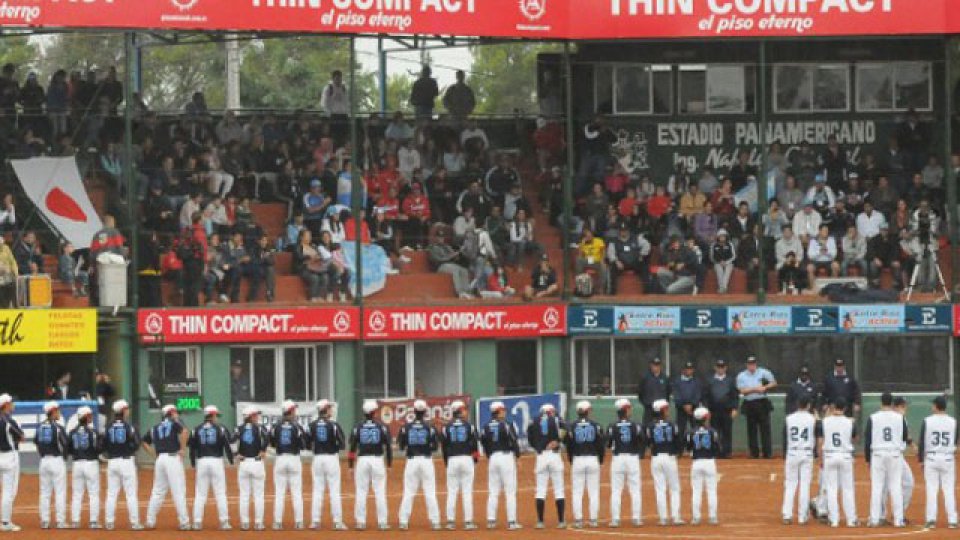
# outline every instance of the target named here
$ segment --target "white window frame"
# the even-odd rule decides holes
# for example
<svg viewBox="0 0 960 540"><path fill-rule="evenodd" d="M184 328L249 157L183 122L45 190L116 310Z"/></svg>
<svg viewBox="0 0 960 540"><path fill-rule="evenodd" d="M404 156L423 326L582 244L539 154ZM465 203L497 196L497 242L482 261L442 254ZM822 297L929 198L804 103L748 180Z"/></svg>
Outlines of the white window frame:
<svg viewBox="0 0 960 540"><path fill-rule="evenodd" d="M611 94L610 99L612 110L611 114L618 116L649 116L653 115L660 116L669 116L672 112L674 87L672 74L673 66L669 64L599 62L593 64L593 88L594 110L599 110L598 67L606 67L611 69ZM619 69L638 68L645 70L648 82L647 111L620 111L617 97L617 82ZM665 112L654 112L654 97L655 93L654 76L656 72L667 72L671 74L670 86L668 98L668 104L672 110Z"/></svg>
<svg viewBox="0 0 960 540"><path fill-rule="evenodd" d="M543 357L543 343L541 338L514 338L512 339L497 339L497 344L504 342L517 341L535 341L536 345L536 393L539 394L543 393L543 367L542 363ZM499 386L498 381L494 380L495 386ZM495 362L499 362L499 358L495 358ZM497 367L495 363L494 367L496 371Z"/></svg>
<svg viewBox="0 0 960 540"><path fill-rule="evenodd" d="M681 64L676 66L677 70L676 97L677 111L678 115L685 116L708 115L735 115L754 114L755 111L747 111L747 98L749 90L753 90L755 98L754 108L756 109L756 79L759 75L759 70L755 70L756 75L753 83L754 87L751 89L746 78L746 70L749 64L739 63L728 63L721 62L717 63ZM685 72L698 71L703 71L705 75L711 66L720 67L739 67L742 69L744 94L743 97L743 108L738 111L715 111L710 108L710 101L706 86L706 78L704 82L704 111L700 113L682 112L681 102L683 78L682 74Z"/></svg>
<svg viewBox="0 0 960 540"><path fill-rule="evenodd" d="M200 347L192 346L186 346L184 347L170 347L154 348L148 349L148 364L150 361L150 356L154 353L158 353L165 356L170 353L180 353L182 352L186 354L187 372L188 376L192 370L197 381L200 396L203 392L203 388L201 358ZM158 408L153 407L153 399L147 399L150 406L149 410L160 410ZM153 390L158 392L162 389L155 389Z"/></svg>
<svg viewBox="0 0 960 540"><path fill-rule="evenodd" d="M778 63L773 65L773 104L775 113L804 114L812 114L836 112L850 112L852 107L850 64L841 63L818 64L814 63ZM780 109L776 96L779 94L780 83L779 78L779 71L780 67L790 67L803 68L812 71L809 101L811 105L809 109ZM816 82L814 76L819 68L832 69L843 69L845 76L846 108L824 109L816 108L814 97Z"/></svg>
<svg viewBox="0 0 960 540"><path fill-rule="evenodd" d="M415 347L417 343L427 343L425 342L393 342L364 343L364 347L375 347L383 349L392 346L403 346L405 362L404 387L404 397L387 397L390 380L387 377L387 356L382 354L384 374L384 386L377 395L377 399L410 399L414 397L416 381L415 358ZM460 394L463 390L463 347L462 342L454 340L430 341L434 343L455 344L456 348L455 358L457 375L456 389L450 391L451 394Z"/></svg>
<svg viewBox="0 0 960 540"><path fill-rule="evenodd" d="M855 96L856 108L858 112L870 112L874 113L897 112L906 112L909 108L901 108L897 107L896 82L896 67L899 65L912 64L925 65L929 74L928 95L928 107L922 108L915 108L916 111L925 112L932 112L934 105L934 78L933 66L931 62L915 61L900 61L896 62L864 62L856 64L856 75ZM893 70L893 84L891 90L893 92L891 104L891 108L869 108L861 106L860 98L861 84L861 72L866 69L876 69L877 68L886 67Z"/></svg>
<svg viewBox="0 0 960 540"><path fill-rule="evenodd" d="M253 366L254 352L258 350L274 351L274 383L275 403L279 403L286 399L285 380L285 365L283 353L286 349L301 349L307 351L306 362L314 361L314 374L319 375L321 370L321 359L325 358L327 362L327 378L329 382L330 396L324 396L322 389L316 387L314 396L310 395L310 381L305 379L307 402L316 401L321 398L335 400L336 389L333 353L333 345L328 343L304 344L289 343L269 345L254 344L247 346L233 347L237 349L246 349L249 353L244 361L247 367L251 392L254 387L254 371ZM253 401L259 403L269 403L258 398L253 396ZM322 354L321 349L327 351Z"/></svg>

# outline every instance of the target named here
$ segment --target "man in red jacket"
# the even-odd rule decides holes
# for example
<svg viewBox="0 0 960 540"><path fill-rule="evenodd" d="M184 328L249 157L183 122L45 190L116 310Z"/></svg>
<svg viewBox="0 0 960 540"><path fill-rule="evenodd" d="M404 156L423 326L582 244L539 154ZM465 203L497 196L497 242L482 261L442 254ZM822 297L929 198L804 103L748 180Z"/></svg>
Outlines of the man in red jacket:
<svg viewBox="0 0 960 540"><path fill-rule="evenodd" d="M405 222L404 232L405 236L404 242L408 245L413 243L419 250L424 244L431 215L429 198L423 194L421 182L414 182L411 186L411 192L403 201L400 220Z"/></svg>

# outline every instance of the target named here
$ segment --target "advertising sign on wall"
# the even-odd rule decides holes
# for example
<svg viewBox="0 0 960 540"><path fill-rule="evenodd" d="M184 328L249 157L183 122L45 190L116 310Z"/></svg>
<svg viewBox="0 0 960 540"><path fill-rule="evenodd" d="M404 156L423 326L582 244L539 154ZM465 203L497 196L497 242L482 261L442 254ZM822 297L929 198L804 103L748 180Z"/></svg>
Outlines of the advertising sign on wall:
<svg viewBox="0 0 960 540"><path fill-rule="evenodd" d="M899 332L903 330L905 325L905 306L901 304L893 305L863 305L839 306L839 332L844 333L862 333Z"/></svg>
<svg viewBox="0 0 960 540"><path fill-rule="evenodd" d="M679 334L681 326L681 311L679 307L615 307L614 312L614 333L622 335L660 335Z"/></svg>
<svg viewBox="0 0 960 540"><path fill-rule="evenodd" d="M138 332L145 343L183 344L190 343L290 342L348 340L360 337L359 311L352 307L331 308L234 309L208 309L140 310L138 314Z"/></svg>
<svg viewBox="0 0 960 540"><path fill-rule="evenodd" d="M613 314L614 310L610 307L595 306L572 306L568 308L568 333L572 335L608 335L612 333L614 324Z"/></svg>
<svg viewBox="0 0 960 540"><path fill-rule="evenodd" d="M681 312L681 330L684 335L716 335L725 334L727 329L727 308L683 308Z"/></svg>
<svg viewBox="0 0 960 540"><path fill-rule="evenodd" d="M437 339L471 339L517 337L562 336L566 334L566 305L522 305L487 307L483 306L376 308L370 308L365 313L364 338L370 340Z"/></svg>
<svg viewBox="0 0 960 540"><path fill-rule="evenodd" d="M0 354L25 353L77 353L97 351L97 313L95 309L49 309L45 310L0 310Z"/></svg>
<svg viewBox="0 0 960 540"><path fill-rule="evenodd" d="M923 306L907 305L905 308L905 328L907 332L949 332L952 327L952 311L950 305Z"/></svg>
<svg viewBox="0 0 960 540"><path fill-rule="evenodd" d="M737 335L762 334L786 334L791 331L792 317L791 307L785 306L759 306L753 307L735 306L727 309L727 322L729 333Z"/></svg>
<svg viewBox="0 0 960 540"><path fill-rule="evenodd" d="M800 306L792 307L792 329L794 333L836 333L838 326L838 309L834 306L814 307Z"/></svg>
<svg viewBox="0 0 960 540"><path fill-rule="evenodd" d="M392 435L396 436L402 426L415 418L414 409L414 402L418 399L424 400L428 406L428 410L424 418L430 423L436 425L442 425L452 420L452 413L451 404L456 401L463 401L469 407L471 403L470 396L464 395L455 395L451 396L411 398L407 399L396 399L378 400L380 420L389 428Z"/></svg>

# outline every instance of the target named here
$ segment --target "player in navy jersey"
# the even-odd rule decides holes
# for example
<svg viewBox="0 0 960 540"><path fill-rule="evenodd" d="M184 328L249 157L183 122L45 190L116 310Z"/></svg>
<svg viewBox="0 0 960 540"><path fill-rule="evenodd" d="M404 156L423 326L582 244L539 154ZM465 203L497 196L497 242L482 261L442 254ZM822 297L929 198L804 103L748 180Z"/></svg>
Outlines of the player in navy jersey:
<svg viewBox="0 0 960 540"><path fill-rule="evenodd" d="M709 425L710 414L708 409L700 407L694 410L693 416L696 423L696 429L686 435L686 447L691 452L693 460L691 467L691 483L693 495L692 504L692 525L698 525L701 521L701 512L702 492L705 485L708 504L708 519L710 524L718 524L717 509L717 488L718 478L716 466L716 459L722 455L722 447L719 433Z"/></svg>

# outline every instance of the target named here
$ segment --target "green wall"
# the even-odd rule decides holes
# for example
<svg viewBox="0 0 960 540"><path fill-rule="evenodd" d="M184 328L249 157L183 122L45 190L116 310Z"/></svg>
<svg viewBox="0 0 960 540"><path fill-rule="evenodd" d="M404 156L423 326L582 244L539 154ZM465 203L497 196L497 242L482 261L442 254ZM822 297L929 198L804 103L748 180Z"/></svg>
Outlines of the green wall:
<svg viewBox="0 0 960 540"><path fill-rule="evenodd" d="M349 431L358 418L361 401L358 391L360 378L359 361L354 361L357 345L353 343L333 343L334 378L334 399L337 403L337 420L343 427L345 431Z"/></svg>

